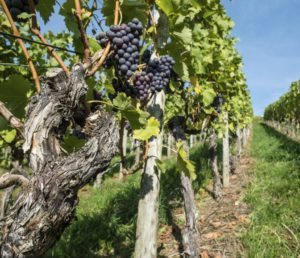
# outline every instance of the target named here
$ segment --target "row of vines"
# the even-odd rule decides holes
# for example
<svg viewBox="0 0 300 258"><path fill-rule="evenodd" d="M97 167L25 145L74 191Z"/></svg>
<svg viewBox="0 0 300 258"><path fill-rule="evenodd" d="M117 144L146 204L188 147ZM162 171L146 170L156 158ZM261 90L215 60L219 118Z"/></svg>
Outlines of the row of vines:
<svg viewBox="0 0 300 258"><path fill-rule="evenodd" d="M211 164L214 181L214 197L218 200L222 194L222 187L229 187L231 149L236 148L235 157L239 159L248 136L253 114L250 95L242 69L242 59L235 47L236 39L230 34L234 25L219 0L103 0L68 0L64 1L0 0L2 8L0 15L0 116L0 165L5 173L0 178L0 188L5 190L2 195L0 246L1 257L36 257L45 253L58 239L73 219L78 201L78 191L97 177L101 177L110 170L112 159L117 159L120 166L120 178L141 172L140 200L138 205L134 257L144 258L157 256L157 240L160 185L160 175L164 171L163 148L163 136L168 134L176 143L172 150L177 155L177 169L180 175L186 222L182 235L185 257L199 257L199 238L196 220L198 215L192 183L199 175L189 157L188 139L201 135L202 141L209 141ZM44 35L40 29L40 23L46 28L53 16L63 16L66 31L55 34L49 31ZM137 156L135 164L130 168L126 162L126 146L128 133ZM223 140L223 175L218 172L216 151L218 138Z"/></svg>
<svg viewBox="0 0 300 258"><path fill-rule="evenodd" d="M277 129L293 138L299 138L300 122L299 110L300 104L300 81L296 81L291 84L289 91L282 96L275 102L271 104L265 109L264 116L264 120L270 125L277 128Z"/></svg>

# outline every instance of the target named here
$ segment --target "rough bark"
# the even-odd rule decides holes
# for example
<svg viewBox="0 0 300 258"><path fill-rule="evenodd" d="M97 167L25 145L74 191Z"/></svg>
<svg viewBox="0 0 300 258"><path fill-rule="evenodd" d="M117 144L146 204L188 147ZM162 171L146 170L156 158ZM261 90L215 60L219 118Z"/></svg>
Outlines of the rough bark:
<svg viewBox="0 0 300 258"><path fill-rule="evenodd" d="M229 185L230 164L230 160L229 151L230 153L229 144L229 136L228 119L228 115L226 112L225 119L225 130L223 138L223 174L222 179L223 183L223 187L228 187Z"/></svg>
<svg viewBox="0 0 300 258"><path fill-rule="evenodd" d="M10 198L12 193L15 188L15 186L14 185L6 189L4 193L3 194L2 198L1 207L0 219L2 219L5 215L8 205Z"/></svg>
<svg viewBox="0 0 300 258"><path fill-rule="evenodd" d="M137 258L153 258L157 256L157 240L158 218L159 202L160 180L160 172L156 164L156 158L161 159L162 151L162 141L163 133L161 131L158 137L152 137L149 142L147 158L145 163L141 181L140 199L138 206L138 213L136 235L136 239L134 257ZM163 121L163 117L165 97L163 90L162 92L156 94L149 103L149 112L161 122Z"/></svg>
<svg viewBox="0 0 300 258"><path fill-rule="evenodd" d="M220 175L218 170L217 159L217 136L215 132L213 131L210 137L209 142L209 152L210 162L213 179L213 195L214 199L218 200L220 199L222 195L221 188L222 187Z"/></svg>
<svg viewBox="0 0 300 258"><path fill-rule="evenodd" d="M81 64L76 64L69 78L64 72L49 74L42 88L41 94L33 98L27 109L27 120L24 126L25 138L24 150L30 152L30 166L32 170L32 175L29 179L28 185L23 188L13 205L8 210L4 218L0 220L1 231L0 240L0 253L2 258L27 257L37 257L47 251L59 238L64 230L72 220L78 200L77 196L78 190L93 179L96 175L105 171L114 155L117 151L118 131L116 123L112 116L101 110L96 111L87 120L88 127L86 128L89 138L87 142L80 150L65 157L60 157L59 137L62 137L70 120L81 99L87 91L87 86L84 81L84 70Z"/></svg>
<svg viewBox="0 0 300 258"><path fill-rule="evenodd" d="M184 250L183 253L184 257L190 257L192 258L199 257L199 248L198 244L199 238L199 234L197 226L197 211L195 201L194 193L191 182L190 178L186 176L182 171L181 174L181 190L183 197L184 201L185 219L186 220L185 227L182 232L182 242ZM185 150L188 155L188 146L186 140L184 143Z"/></svg>

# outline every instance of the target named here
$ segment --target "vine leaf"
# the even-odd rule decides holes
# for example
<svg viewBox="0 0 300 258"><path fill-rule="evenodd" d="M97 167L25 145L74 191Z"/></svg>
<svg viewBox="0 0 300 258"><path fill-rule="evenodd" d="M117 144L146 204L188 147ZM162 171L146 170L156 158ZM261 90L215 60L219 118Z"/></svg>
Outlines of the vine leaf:
<svg viewBox="0 0 300 258"><path fill-rule="evenodd" d="M202 92L203 102L205 106L209 106L214 100L215 96L216 98L216 94L215 91L211 88L207 88L209 89L206 89Z"/></svg>
<svg viewBox="0 0 300 258"><path fill-rule="evenodd" d="M1 82L0 89L0 100L4 102L12 113L16 116L20 118L24 117L25 113L25 107L27 103L27 93L30 91L31 87L31 83L23 77L20 75L11 75L8 80L2 83Z"/></svg>
<svg viewBox="0 0 300 258"><path fill-rule="evenodd" d="M192 30L187 27L184 27L182 31L180 32L174 32L173 34L179 38L182 42L187 44L191 44L192 40Z"/></svg>
<svg viewBox="0 0 300 258"><path fill-rule="evenodd" d="M17 132L14 128L13 130L5 130L1 131L1 136L7 144L8 143L12 143L15 138L17 134Z"/></svg>
<svg viewBox="0 0 300 258"><path fill-rule="evenodd" d="M168 15L168 16L174 12L174 10L173 6L172 1L156 0L156 4L161 8L166 15Z"/></svg>
<svg viewBox="0 0 300 258"><path fill-rule="evenodd" d="M147 17L146 12L148 8L148 6L145 0L123 0L120 7L122 14L122 22L126 23L136 17L137 18L144 24L148 23L147 22ZM101 12L106 19L105 22L108 27L112 24L113 24L114 18L114 13L111 11L114 10L114 2L116 1L108 0L103 0L103 4Z"/></svg>
<svg viewBox="0 0 300 258"><path fill-rule="evenodd" d="M134 139L145 141L149 139L153 136L158 136L160 131L159 126L160 128L160 123L156 118L152 117L148 120L145 128L141 129L134 130L134 131L133 135Z"/></svg>
<svg viewBox="0 0 300 258"><path fill-rule="evenodd" d="M183 172L184 172L186 176L190 178L192 181L196 179L197 175L196 177L195 167L194 163L188 159L186 151L184 149L184 145L181 141L176 144L177 148L177 167L178 171Z"/></svg>
<svg viewBox="0 0 300 258"><path fill-rule="evenodd" d="M47 3L41 3L36 6L37 11L39 11L40 15L44 22L45 23L47 23L48 22L51 15L53 14L55 5L56 4L56 0L47 0Z"/></svg>

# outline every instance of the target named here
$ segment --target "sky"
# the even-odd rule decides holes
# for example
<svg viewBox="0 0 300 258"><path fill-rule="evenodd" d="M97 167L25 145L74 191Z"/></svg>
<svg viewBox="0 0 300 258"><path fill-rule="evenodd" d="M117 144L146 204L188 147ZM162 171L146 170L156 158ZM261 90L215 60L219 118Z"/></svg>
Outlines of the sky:
<svg viewBox="0 0 300 258"><path fill-rule="evenodd" d="M232 34L239 39L237 47L243 58L244 64L244 70L250 90L255 114L262 115L265 107L269 104L275 101L288 90L293 81L300 79L300 0L221 0L228 14L236 24Z"/></svg>
<svg viewBox="0 0 300 258"><path fill-rule="evenodd" d="M239 39L237 47L243 58L244 64L244 70L250 90L255 114L262 115L266 106L275 101L288 90L293 81L300 79L300 0L221 0L228 14L236 24L233 31L233 35ZM41 29L49 29L55 32L61 31L64 25L61 17L55 16L55 23L49 22L46 27Z"/></svg>

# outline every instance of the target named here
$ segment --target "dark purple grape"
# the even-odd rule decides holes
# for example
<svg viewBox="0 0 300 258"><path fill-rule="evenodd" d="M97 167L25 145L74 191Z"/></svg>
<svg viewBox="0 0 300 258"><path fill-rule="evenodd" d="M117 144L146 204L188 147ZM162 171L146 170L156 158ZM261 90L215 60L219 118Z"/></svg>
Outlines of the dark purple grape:
<svg viewBox="0 0 300 258"><path fill-rule="evenodd" d="M123 36L122 39L124 43L128 43L130 40L128 36Z"/></svg>
<svg viewBox="0 0 300 258"><path fill-rule="evenodd" d="M133 40L135 38L133 34L131 33L130 33L127 35L130 40Z"/></svg>
<svg viewBox="0 0 300 258"><path fill-rule="evenodd" d="M122 39L118 37L119 38L114 38L113 41L114 44L116 44L116 46L122 46L123 44L123 40Z"/></svg>
<svg viewBox="0 0 300 258"><path fill-rule="evenodd" d="M119 60L119 64L125 64L126 60L124 58L120 58Z"/></svg>
<svg viewBox="0 0 300 258"><path fill-rule="evenodd" d="M127 59L130 58L130 54L128 53L126 53L122 56L125 56L123 57Z"/></svg>
<svg viewBox="0 0 300 258"><path fill-rule="evenodd" d="M120 66L120 70L123 72L127 72L128 71L128 67L124 64Z"/></svg>

